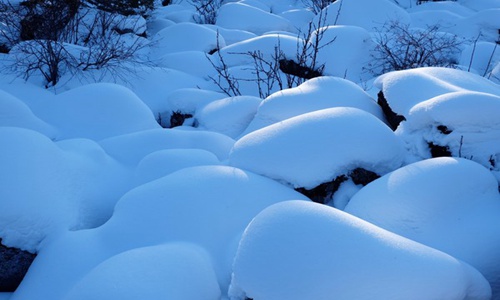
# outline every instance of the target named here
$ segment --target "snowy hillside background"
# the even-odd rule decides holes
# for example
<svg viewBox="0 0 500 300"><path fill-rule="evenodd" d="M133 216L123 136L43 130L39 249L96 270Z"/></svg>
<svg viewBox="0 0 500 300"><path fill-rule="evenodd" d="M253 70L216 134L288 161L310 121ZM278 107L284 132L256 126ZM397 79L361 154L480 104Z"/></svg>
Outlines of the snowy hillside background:
<svg viewBox="0 0 500 300"><path fill-rule="evenodd" d="M311 2L296 0L257 0L223 1L212 24L204 24L204 17L190 1L176 0L165 6L160 3L144 17L122 17L120 25L127 30L125 42L143 45L136 54L146 61L130 63L116 73L96 69L63 73L55 85L35 71L27 80L9 68L20 52L0 53L0 166L0 237L3 249L20 249L37 255L17 290L0 292L1 300L154 299L260 299L500 299L500 2L496 0L467 0L428 2L413 0L337 0L322 10L312 10ZM437 28L436 37L452 37L457 43L444 58L452 63L449 68L426 66L389 72L382 64L376 44L395 33L386 31L391 24L418 33ZM295 61L309 44L316 48L315 60L303 55L305 65L315 65L322 76L311 78L293 77L279 69L263 74L257 63L276 62L276 56ZM6 281L12 264L21 264L0 251L0 278ZM71 46L74 53L85 53L85 47ZM397 39L388 45L395 48L403 42Z"/></svg>

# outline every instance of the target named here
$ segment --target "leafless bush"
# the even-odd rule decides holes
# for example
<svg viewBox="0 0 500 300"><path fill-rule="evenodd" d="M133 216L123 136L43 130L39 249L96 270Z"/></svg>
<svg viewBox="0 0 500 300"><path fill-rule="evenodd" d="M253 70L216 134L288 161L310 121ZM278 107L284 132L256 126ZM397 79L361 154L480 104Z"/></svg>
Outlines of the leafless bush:
<svg viewBox="0 0 500 300"><path fill-rule="evenodd" d="M209 58L218 76L210 78L223 92L230 96L240 95L239 83L243 81L252 81L257 87L258 93L261 98L265 98L277 89L280 90L297 86L309 79L323 75L324 65L318 62L318 53L324 47L334 42L335 39L323 43L324 32L328 29L324 26L326 22L326 13L321 12L316 22L311 22L306 32L297 34L297 50L295 56L290 58L285 53L281 47L279 40L270 56L265 54L259 50L251 51L244 53L227 53L231 55L245 55L250 57L252 62L250 70L254 76L250 79L238 78L232 75L220 51L216 51L216 57Z"/></svg>
<svg viewBox="0 0 500 300"><path fill-rule="evenodd" d="M0 31L0 39L10 47L10 63L6 64L4 70L27 79L36 74L41 74L46 81L46 87L54 86L64 74L74 75L79 74L85 77L87 70L100 70L102 76L108 74L115 78L123 78L134 73L133 64L149 63L147 59L142 58L139 53L146 45L143 39L131 33L120 34L118 27L126 18L121 15L84 7L79 9L65 24L61 29L59 24L54 23L50 36L41 36L37 35L26 41L22 41L21 34L23 25L21 21L26 19L26 8L3 2L0 6L0 12L4 12L0 17L0 23L9 24ZM52 23L48 22L44 25L50 31Z"/></svg>
<svg viewBox="0 0 500 300"><path fill-rule="evenodd" d="M195 8L198 14L195 18L195 22L202 24L215 24L217 19L217 13L222 4L223 0L191 0L191 3Z"/></svg>
<svg viewBox="0 0 500 300"><path fill-rule="evenodd" d="M302 3L307 7L311 9L315 14L319 14L321 10L322 10L332 3L333 3L337 0L302 0Z"/></svg>
<svg viewBox="0 0 500 300"><path fill-rule="evenodd" d="M376 44L375 48L372 52L372 64L368 66L368 71L376 74L380 74L395 70L402 70L420 67L438 66L445 67L451 67L457 64L456 56L460 50L461 41L454 35L447 33L441 32L438 25L429 26L424 29L410 28L408 24L401 23L397 21L391 21L386 24L376 31L374 36L374 40Z"/></svg>

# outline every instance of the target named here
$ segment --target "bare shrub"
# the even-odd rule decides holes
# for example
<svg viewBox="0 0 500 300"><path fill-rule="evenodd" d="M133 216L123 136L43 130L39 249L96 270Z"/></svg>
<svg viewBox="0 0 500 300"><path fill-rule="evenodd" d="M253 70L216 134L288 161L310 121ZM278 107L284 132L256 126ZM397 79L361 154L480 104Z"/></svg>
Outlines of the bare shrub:
<svg viewBox="0 0 500 300"><path fill-rule="evenodd" d="M114 78L124 79L135 72L134 65L148 63L147 59L139 55L141 49L146 46L145 40L132 33L120 33L119 27L126 20L124 16L116 13L111 13L87 7L80 7L63 25L58 21L44 21L44 31L51 32L43 35L34 32L33 37L28 40L24 41L21 35L23 28L22 20L26 20L30 13L29 9L21 5L14 5L9 2L1 2L0 7L0 23L8 24L0 32L0 38L10 50L9 61L4 67L4 71L15 74L27 80L35 74L41 74L45 80L46 87L55 86L63 74L87 76L89 70L101 70L101 76L110 75ZM132 28L136 25L129 24Z"/></svg>
<svg viewBox="0 0 500 300"><path fill-rule="evenodd" d="M242 95L239 86L241 81L250 81L256 84L258 94L261 98L265 98L275 91L298 86L309 79L323 75L324 64L319 63L317 58L320 50L334 42L335 39L323 43L324 32L328 29L324 26L326 22L326 14L322 10L316 22L310 22L306 32L300 32L297 36L297 49L294 57L288 57L283 50L279 41L270 55L266 55L260 50L251 51L244 53L227 53L231 55L245 55L251 57L252 65L250 70L254 76L252 79L238 78L232 75L220 51L215 52L216 56L208 57L217 74L216 77L209 77L219 88L223 92L230 96ZM216 50L220 50L218 46Z"/></svg>
<svg viewBox="0 0 500 300"><path fill-rule="evenodd" d="M302 3L312 11L316 14L319 14L321 11L322 10L332 3L333 3L337 0L302 0Z"/></svg>
<svg viewBox="0 0 500 300"><path fill-rule="evenodd" d="M410 28L409 25L396 21L390 21L375 32L374 39L376 45L372 53L372 62L367 69L374 74L380 74L396 70L402 70L421 67L437 66L442 67L451 67L457 64L456 57L460 50L461 41L454 35L440 31L440 27L436 25L429 26L425 29L415 28Z"/></svg>
<svg viewBox="0 0 500 300"><path fill-rule="evenodd" d="M217 19L217 13L219 9L222 5L223 0L191 0L190 2L195 8L198 14L195 18L195 22L202 24L215 24Z"/></svg>

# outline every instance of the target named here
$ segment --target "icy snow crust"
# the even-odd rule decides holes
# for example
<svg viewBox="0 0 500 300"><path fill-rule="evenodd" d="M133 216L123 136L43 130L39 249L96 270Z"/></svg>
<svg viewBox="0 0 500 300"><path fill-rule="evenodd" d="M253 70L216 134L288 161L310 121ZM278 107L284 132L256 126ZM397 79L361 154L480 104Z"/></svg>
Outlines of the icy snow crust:
<svg viewBox="0 0 500 300"><path fill-rule="evenodd" d="M500 299L500 200L498 189L500 178L500 48L497 44L500 15L498 0L430 1L417 5L417 0L337 0L322 11L323 20L304 1L276 0L225 0L213 24L198 24L202 17L190 0L179 0L167 6L158 6L146 19L136 16L122 17L115 26L128 32L129 42L136 40L148 46L140 52L151 60L147 65L125 65L133 74L112 74L103 70L63 73L58 84L47 89L44 77L36 73L26 81L6 72L0 72L0 238L3 244L34 252L38 255L22 283L14 293L0 293L1 300L152 299L332 299ZM444 33L455 34L461 42L456 69L428 67L376 75L369 69L375 44L374 34L392 20L420 29L439 23ZM279 66L278 57L297 60L304 46L313 45L316 37L321 37L315 66L323 68L324 75L287 88L285 71L276 70L284 89L277 84L259 91L252 52ZM337 179L345 179L324 206L316 205L294 188L319 189ZM386 124L386 118L376 101L381 90L391 109L405 118L394 133ZM382 176L370 183L355 183L351 172L359 167ZM238 78L239 93L220 90L229 86L214 68L226 65L229 78ZM13 53L0 53L0 69L7 71ZM187 116L182 125L169 119L175 113ZM444 153L456 158L430 158Z"/></svg>

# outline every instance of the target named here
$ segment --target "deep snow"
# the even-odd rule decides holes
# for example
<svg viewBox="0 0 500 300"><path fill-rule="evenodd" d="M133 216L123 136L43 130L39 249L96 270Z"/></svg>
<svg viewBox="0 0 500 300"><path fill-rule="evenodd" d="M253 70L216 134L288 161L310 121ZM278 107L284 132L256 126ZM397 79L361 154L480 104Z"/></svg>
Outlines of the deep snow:
<svg viewBox="0 0 500 300"><path fill-rule="evenodd" d="M130 66L135 72L116 77L103 69L63 75L59 83L47 89L40 73L25 81L8 72L0 73L0 237L5 245L39 253L24 280L14 293L0 293L1 300L152 299L261 299L500 299L500 197L498 189L500 178L500 54L499 48L500 6L497 0L465 0L418 3L414 0L338 0L315 16L306 0L224 0L214 24L198 24L199 13L188 0L178 0L169 6L158 5L147 20L140 17L121 18L117 26L131 31L129 38L150 43L141 53L152 60L147 64ZM393 19L417 29L439 23L443 32L456 35L461 44L456 68L430 67L376 74L366 69L375 46L374 32ZM272 63L279 50L285 59L298 59L304 46L310 45L320 36L316 66L322 66L324 75L283 89L275 82L259 91L252 51ZM311 189L348 174L358 167L383 176L364 186L347 177L325 205L313 203L294 188ZM392 110L405 118L393 133L377 101L380 90ZM237 80L240 95L223 93L228 84L213 67L226 65L229 77ZM192 115L180 126L170 129L172 113ZM431 144L449 152L455 158L432 158ZM0 53L0 65L5 66L13 56ZM286 75L279 69L276 76L285 81Z"/></svg>

